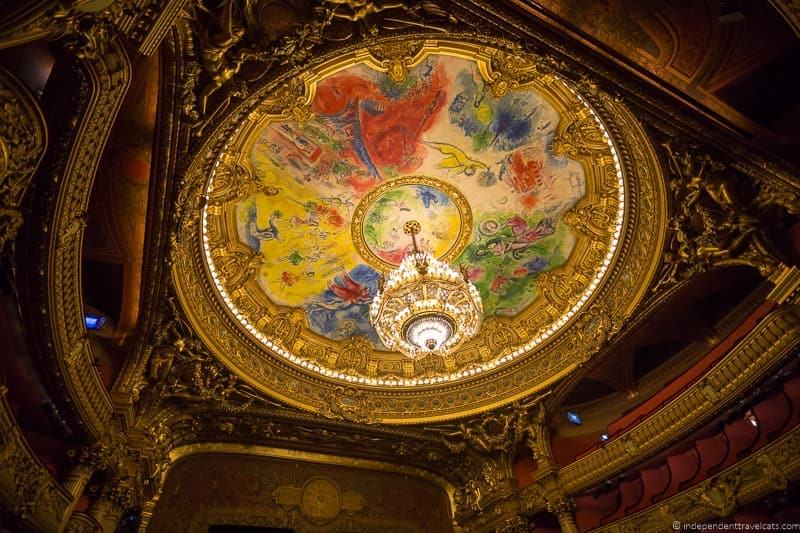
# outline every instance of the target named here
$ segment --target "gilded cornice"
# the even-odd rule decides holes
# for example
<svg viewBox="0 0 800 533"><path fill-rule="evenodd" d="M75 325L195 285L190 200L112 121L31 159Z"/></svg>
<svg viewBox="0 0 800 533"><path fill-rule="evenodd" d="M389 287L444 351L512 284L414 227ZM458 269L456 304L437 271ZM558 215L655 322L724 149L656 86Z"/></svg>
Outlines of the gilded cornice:
<svg viewBox="0 0 800 533"><path fill-rule="evenodd" d="M21 82L12 74L0 66L0 252L4 247L5 243L13 240L23 221L21 203L44 153L48 141L45 121L38 103Z"/></svg>
<svg viewBox="0 0 800 533"><path fill-rule="evenodd" d="M110 43L122 35L133 51L146 55L152 54L168 30L173 24L189 0L113 0L103 9L93 10L93 5L85 6L86 2L62 2L55 0L35 0L15 9L9 8L0 22L0 49L7 48L42 39L60 41L60 45L80 58L94 58L108 52Z"/></svg>
<svg viewBox="0 0 800 533"><path fill-rule="evenodd" d="M53 358L52 380L58 388L63 386L67 402L72 404L85 431L96 437L102 434L113 410L111 399L97 371L83 320L83 297L81 275L82 236L86 223L85 216L96 171L115 117L130 82L130 66L128 58L120 44L113 43L108 53L93 60L79 61L81 75L85 77L84 102L77 112L76 125L65 145L53 147L52 166L43 180L49 179L50 191L41 191L39 199L48 215L40 226L30 228L40 241L40 245L29 247L38 277L33 275L30 316L42 317L33 320L32 331L36 331L48 358Z"/></svg>
<svg viewBox="0 0 800 533"><path fill-rule="evenodd" d="M217 402L176 401L172 399L141 413L142 428L135 430L143 436L140 445L151 466L146 475L151 479L150 490L158 492L172 463L170 450L185 447L202 447L210 443L246 446L263 445L275 448L314 452L346 457L350 460L367 459L401 465L430 472L448 481L454 488L453 496L458 516L472 515L480 506L494 506L501 500L511 498L511 450L527 430L517 423L523 413L518 408L494 419L506 424L505 436L492 439L491 449L482 448L480 433L486 434L477 418L469 423L469 435L474 437L467 446L456 438L460 429L399 427L377 425L368 427L344 420L335 421L261 400L253 403L244 411L239 411L235 405L220 406Z"/></svg>
<svg viewBox="0 0 800 533"><path fill-rule="evenodd" d="M207 442L176 447L169 452L170 469L180 462L194 456L220 454L232 454L292 461L297 462L330 465L363 470L399 474L425 481L440 488L445 493L451 520L455 509L454 498L454 486L446 479L435 473L425 469L371 459L357 458L332 454L253 444L244 444L224 442ZM142 505L143 527L146 528L159 497L156 497ZM169 469L163 473L168 476Z"/></svg>
<svg viewBox="0 0 800 533"><path fill-rule="evenodd" d="M41 531L57 531L64 514L72 502L71 496L53 477L30 448L14 418L5 396L8 388L0 383L0 499L4 500L4 504L22 523Z"/></svg>
<svg viewBox="0 0 800 533"><path fill-rule="evenodd" d="M181 119L181 80L185 75L183 71L185 46L177 29L173 26L159 50L162 73L160 77L160 95L156 125L158 142L154 144L151 175L161 177L151 183L151 194L149 202L147 226L150 232L145 244L142 278L142 300L136 334L132 336L127 357L112 390L116 408L129 426L134 423L134 395L147 371L148 358L154 346L153 337L163 320L162 311L166 311L164 304L171 284L164 274L169 268L168 249L171 227L175 222L175 214L173 209L175 182L182 178L175 174L190 141L190 125Z"/></svg>
<svg viewBox="0 0 800 533"><path fill-rule="evenodd" d="M429 391L403 390L384 391L352 384L353 395L345 399L331 379L315 377L297 365L288 364L275 356L265 357L244 332L233 332L237 327L217 301L206 277L202 249L198 239L198 196L214 162L213 155L230 139L237 124L257 111L267 85L229 113L197 151L199 155L187 173L187 179L179 195L180 228L173 241L173 278L184 312L205 343L252 387L298 407L318 412L328 412L330 405L350 403L376 420L405 423L440 420L473 413L512 402L546 387L589 359L603 343L617 333L643 296L656 268L665 233L666 196L656 156L638 122L622 104L590 84L579 84L581 96L594 107L615 143L626 185L625 196L630 201L616 258L596 292L586 304L586 311L572 321L571 328L542 345L532 357L522 357L483 376L466 380L459 390L451 387L429 387ZM563 150L584 150L587 139L562 137ZM554 69L546 56L530 61L545 73ZM508 69L499 68L495 73L499 82L513 85ZM526 327L527 335L533 335L541 325L534 318ZM564 277L552 276L554 290L566 284ZM271 82L278 87L290 87L280 78ZM587 214L576 213L576 219L588 223ZM436 46L453 47L458 46L443 40ZM291 106L270 113L291 112ZM359 50L348 47L343 53L353 53ZM314 65L327 59L323 56L316 59ZM431 35L431 46L439 41Z"/></svg>
<svg viewBox="0 0 800 533"><path fill-rule="evenodd" d="M798 37L800 37L800 2L796 0L770 0L770 4L778 11Z"/></svg>
<svg viewBox="0 0 800 533"><path fill-rule="evenodd" d="M752 387L759 379L778 368L800 342L795 333L800 325L800 307L793 304L780 307L762 320L749 334L700 380L654 414L627 432L607 443L599 449L560 470L559 475L560 485L566 494L575 494L636 464L666 447L705 423Z"/></svg>
<svg viewBox="0 0 800 533"><path fill-rule="evenodd" d="M785 490L789 482L800 480L800 456L797 452L800 447L800 425L775 441L733 466L691 488L635 514L594 530L599 533L656 532L680 528L680 524L697 523L730 516L737 508L776 491Z"/></svg>

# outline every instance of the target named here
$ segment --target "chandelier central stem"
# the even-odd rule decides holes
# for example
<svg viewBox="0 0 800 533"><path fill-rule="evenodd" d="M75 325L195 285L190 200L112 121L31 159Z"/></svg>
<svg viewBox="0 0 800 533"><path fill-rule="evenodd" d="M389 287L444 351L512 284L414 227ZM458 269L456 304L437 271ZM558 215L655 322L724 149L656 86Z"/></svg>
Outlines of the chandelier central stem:
<svg viewBox="0 0 800 533"><path fill-rule="evenodd" d="M404 224L403 229L405 233L411 236L412 242L413 251L415 254L419 252L418 245L416 240L416 236L421 230L421 225L418 221L414 220L409 220Z"/></svg>

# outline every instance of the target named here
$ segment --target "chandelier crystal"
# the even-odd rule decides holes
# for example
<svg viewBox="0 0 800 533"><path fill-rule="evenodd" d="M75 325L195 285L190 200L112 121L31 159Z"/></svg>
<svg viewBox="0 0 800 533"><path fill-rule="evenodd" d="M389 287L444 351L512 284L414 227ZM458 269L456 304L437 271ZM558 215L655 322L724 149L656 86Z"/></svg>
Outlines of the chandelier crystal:
<svg viewBox="0 0 800 533"><path fill-rule="evenodd" d="M417 247L416 236L422 227L414 220L405 223L403 229L412 239L413 251L404 258L398 268L390 273L376 294L370 308L370 318L381 340L387 348L401 352L412 358L421 357L433 352L441 354L452 353L461 343L477 334L483 315L482 302L478 291L466 276Z"/></svg>

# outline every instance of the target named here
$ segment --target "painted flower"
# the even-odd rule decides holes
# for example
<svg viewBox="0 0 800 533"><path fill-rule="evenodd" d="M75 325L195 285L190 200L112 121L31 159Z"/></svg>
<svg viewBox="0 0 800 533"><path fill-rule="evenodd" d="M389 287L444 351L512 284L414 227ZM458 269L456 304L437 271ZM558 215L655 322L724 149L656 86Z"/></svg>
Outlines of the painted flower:
<svg viewBox="0 0 800 533"><path fill-rule="evenodd" d="M281 275L281 279L284 284L288 286L292 286L296 283L298 278L293 274L289 272L285 271L283 271Z"/></svg>
<svg viewBox="0 0 800 533"><path fill-rule="evenodd" d="M466 269L467 275L470 281L476 281L484 276L485 270L483 267L475 266L471 266Z"/></svg>
<svg viewBox="0 0 800 533"><path fill-rule="evenodd" d="M336 277L334 281L329 284L329 290L337 297L343 301L351 304L368 302L371 298L369 288L352 279L351 276L346 273Z"/></svg>
<svg viewBox="0 0 800 533"><path fill-rule="evenodd" d="M549 265L549 259L545 257L536 257L531 260L523 264L528 273L535 274L539 273L545 270Z"/></svg>
<svg viewBox="0 0 800 533"><path fill-rule="evenodd" d="M518 277L523 277L529 274L529 272L527 268L523 267L517 267L512 273L513 276Z"/></svg>
<svg viewBox="0 0 800 533"><path fill-rule="evenodd" d="M490 286L490 291L499 294L504 288L506 284L510 281L508 277L500 275L495 277Z"/></svg>

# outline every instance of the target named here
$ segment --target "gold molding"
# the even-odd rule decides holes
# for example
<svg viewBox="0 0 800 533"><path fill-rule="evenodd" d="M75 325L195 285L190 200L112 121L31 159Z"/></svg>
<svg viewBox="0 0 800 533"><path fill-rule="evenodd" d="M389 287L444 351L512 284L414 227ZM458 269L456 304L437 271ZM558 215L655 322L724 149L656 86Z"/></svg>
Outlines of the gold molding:
<svg viewBox="0 0 800 533"><path fill-rule="evenodd" d="M701 379L672 401L619 438L615 438L599 449L561 469L558 475L560 485L566 494L575 494L634 465L672 443L698 426L702 424L746 391L765 374L777 368L800 342L795 333L800 325L800 306L788 305L775 310L766 317L734 348Z"/></svg>
<svg viewBox="0 0 800 533"><path fill-rule="evenodd" d="M796 427L778 439L727 469L700 483L642 511L591 531L599 533L657 532L680 529L673 524L701 523L708 520L730 516L736 508L776 491L785 490L789 482L800 479L800 456L797 452L800 447L800 425Z"/></svg>
<svg viewBox="0 0 800 533"><path fill-rule="evenodd" d="M8 509L22 522L41 531L58 531L64 514L69 510L73 500L69 493L57 482L31 449L14 418L6 399L6 387L0 383L0 498Z"/></svg>
<svg viewBox="0 0 800 533"><path fill-rule="evenodd" d="M781 304L790 299L797 297L797 293L800 288L800 269L796 266L785 266L780 270L769 280L774 284L774 288L770 291L766 298L769 301L775 302L777 304Z"/></svg>
<svg viewBox="0 0 800 533"><path fill-rule="evenodd" d="M80 62L89 78L90 98L77 123L75 136L63 166L59 171L59 184L51 217L52 222L45 236L47 243L46 257L42 268L46 276L47 290L44 305L48 311L49 333L58 368L74 405L78 410L89 433L96 437L101 435L113 411L113 404L96 368L84 322L81 271L82 241L86 212L98 165L112 125L130 82L130 62L122 45L115 42L109 45L108 53L92 60L84 60Z"/></svg>
<svg viewBox="0 0 800 533"><path fill-rule="evenodd" d="M411 423L450 419L495 408L548 387L590 358L604 342L616 333L644 295L656 269L663 244L666 221L666 194L659 164L646 135L632 114L618 101L602 92L581 95L594 109L616 147L625 182L625 197L631 199L615 259L601 284L579 313L564 325L564 329L534 350L505 365L500 365L477 376L461 379L459 391L449 384L408 387L384 387L363 385L357 381L347 384L363 393L363 407L378 421L389 423ZM173 281L188 319L211 350L246 383L278 399L307 410L324 413L339 381L318 374L270 353L238 325L238 320L218 300L210 284L199 239L200 227L198 213L191 213L196 195L214 163L214 154L228 142L236 124L248 121L263 96L274 84L255 94L235 112L228 115L225 127L219 127L196 152L201 155L189 170L186 187L187 213L173 256ZM555 315L555 309L529 320L516 333L525 340L545 326L549 316ZM477 47L471 43L429 39L425 43L435 44L457 56ZM294 108L282 111L270 104L269 116L288 116ZM553 80L534 70L534 79ZM554 289L566 280L553 278ZM327 360L330 354L324 350L319 355ZM607 156L603 164L614 165ZM295 79L291 71L284 79ZM321 69L315 69L313 75L321 75ZM484 42L483 53L490 53Z"/></svg>
<svg viewBox="0 0 800 533"><path fill-rule="evenodd" d="M0 67L0 252L4 247L5 243L13 240L23 221L21 206L23 198L43 157L48 143L46 121L37 102L20 80L5 68Z"/></svg>
<svg viewBox="0 0 800 533"><path fill-rule="evenodd" d="M437 189L445 193L455 206L459 214L460 224L458 235L449 249L440 257L436 258L449 264L461 253L466 246L472 234L473 217L468 201L457 187L435 177L418 175L410 175L386 181L369 191L359 202L355 208L351 223L351 239L359 255L370 265L384 273L398 267L385 261L372 252L364 237L363 226L365 217L379 196L399 187L407 185L426 185Z"/></svg>
<svg viewBox="0 0 800 533"><path fill-rule="evenodd" d="M446 493L450 514L450 519L454 519L455 505L454 497L455 487L444 478L432 472L416 467L368 459L363 459L337 455L261 445L220 442L207 442L179 446L169 451L169 467L161 473L161 488L172 469L180 461L196 455L221 454L236 454L328 465L365 470L370 470L409 476L428 482L442 489ZM143 525L145 529L160 496L159 493L143 505Z"/></svg>

